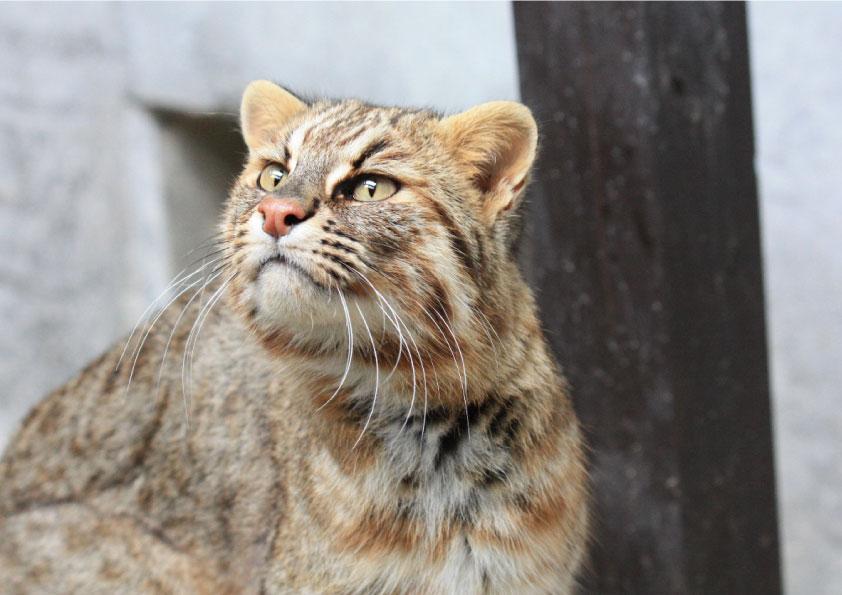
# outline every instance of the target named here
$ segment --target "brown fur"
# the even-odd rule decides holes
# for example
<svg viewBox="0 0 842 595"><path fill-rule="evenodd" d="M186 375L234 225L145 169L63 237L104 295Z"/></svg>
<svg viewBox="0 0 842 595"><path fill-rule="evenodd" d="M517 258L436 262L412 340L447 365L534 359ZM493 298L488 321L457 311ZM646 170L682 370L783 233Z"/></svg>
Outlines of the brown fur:
<svg viewBox="0 0 842 595"><path fill-rule="evenodd" d="M130 336L124 358L118 345L33 409L0 463L0 582L12 592L105 592L542 593L570 593L586 550L588 500L581 434L564 386L541 333L533 299L511 256L519 203L535 153L537 134L530 112L518 103L494 102L445 118L426 111L374 107L355 101L305 103L270 83L257 82L244 95L241 124L251 152L224 212L218 259L181 284L186 293ZM311 216L278 241L261 231L259 173L271 161L291 171L274 193L302 204ZM399 182L397 193L379 202L353 202L334 190L361 174L385 175Z"/></svg>

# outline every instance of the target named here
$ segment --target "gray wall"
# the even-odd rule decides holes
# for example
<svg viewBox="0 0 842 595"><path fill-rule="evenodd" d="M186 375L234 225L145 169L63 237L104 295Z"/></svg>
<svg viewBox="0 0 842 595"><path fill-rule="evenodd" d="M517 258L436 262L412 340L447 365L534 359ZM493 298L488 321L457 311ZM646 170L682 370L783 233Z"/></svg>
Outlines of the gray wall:
<svg viewBox="0 0 842 595"><path fill-rule="evenodd" d="M770 341L776 451L786 582L790 593L817 595L842 593L842 164L842 4L757 3L750 5L750 27L759 176L763 225L768 323Z"/></svg>
<svg viewBox="0 0 842 595"><path fill-rule="evenodd" d="M241 90L251 78L274 78L297 90L335 96L356 95L375 102L436 106L450 111L493 98L517 98L517 76L510 6L501 4L319 4L194 4L0 5L0 254L0 437L0 448L30 405L127 330L165 284L184 248L207 232L228 176L224 153L239 142L228 137ZM750 19L776 433L787 584L791 593L842 593L842 402L842 249L842 168L834 162L842 155L842 67L842 5L751 4ZM190 141L197 135L220 139L199 147Z"/></svg>

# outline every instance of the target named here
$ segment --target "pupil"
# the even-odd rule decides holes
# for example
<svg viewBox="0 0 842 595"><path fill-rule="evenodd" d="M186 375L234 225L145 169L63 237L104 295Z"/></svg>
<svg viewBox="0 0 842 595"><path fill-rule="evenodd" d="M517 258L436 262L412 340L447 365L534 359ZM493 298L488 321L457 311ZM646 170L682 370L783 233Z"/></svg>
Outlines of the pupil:
<svg viewBox="0 0 842 595"><path fill-rule="evenodd" d="M373 197L375 192L376 186L376 182L372 181L367 181L366 184L367 187L369 192L369 197Z"/></svg>

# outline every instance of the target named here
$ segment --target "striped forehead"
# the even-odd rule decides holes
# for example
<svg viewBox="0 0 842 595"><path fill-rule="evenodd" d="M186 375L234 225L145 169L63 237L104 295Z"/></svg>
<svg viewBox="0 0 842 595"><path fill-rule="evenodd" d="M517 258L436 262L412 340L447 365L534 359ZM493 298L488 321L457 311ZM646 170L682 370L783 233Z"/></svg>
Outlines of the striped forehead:
<svg viewBox="0 0 842 595"><path fill-rule="evenodd" d="M290 135L289 148L292 153L299 153L304 150L315 149L321 153L330 152L335 154L346 152L358 137L370 131L378 130L382 134L388 131L387 121L377 108L372 108L356 102L344 102L313 110Z"/></svg>
<svg viewBox="0 0 842 595"><path fill-rule="evenodd" d="M355 102L343 102L315 110L304 119L288 136L287 146L290 156L291 169L306 162L308 169L317 163L326 170L326 185L330 187L346 175L351 170L359 166L362 158L374 147L385 142L392 128L388 111L382 108L374 108Z"/></svg>

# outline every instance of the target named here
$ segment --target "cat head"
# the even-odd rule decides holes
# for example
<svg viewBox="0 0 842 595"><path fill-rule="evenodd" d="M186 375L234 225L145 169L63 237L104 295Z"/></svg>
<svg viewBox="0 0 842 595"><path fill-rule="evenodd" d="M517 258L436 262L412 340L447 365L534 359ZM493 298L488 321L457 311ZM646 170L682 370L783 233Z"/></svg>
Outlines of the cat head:
<svg viewBox="0 0 842 595"><path fill-rule="evenodd" d="M475 341L489 342L488 310L517 308L519 304L499 304L501 287L520 279L511 255L517 210L536 151L537 128L527 107L513 102L490 102L446 118L427 110L375 107L355 100L306 102L270 82L256 81L245 90L241 108L241 127L249 152L243 172L232 189L224 216L223 230L232 272L230 292L238 309L263 340L281 347L317 351L346 347L350 324L358 350L410 351L410 341L430 349L453 350L449 338L478 332Z"/></svg>

